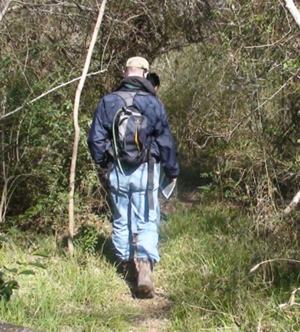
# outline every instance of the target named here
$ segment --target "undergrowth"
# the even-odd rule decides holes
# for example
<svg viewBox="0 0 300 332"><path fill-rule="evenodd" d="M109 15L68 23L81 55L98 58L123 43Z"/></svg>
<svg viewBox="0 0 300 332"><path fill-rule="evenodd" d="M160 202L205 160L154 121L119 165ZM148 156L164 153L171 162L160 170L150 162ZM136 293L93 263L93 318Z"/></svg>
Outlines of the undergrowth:
<svg viewBox="0 0 300 332"><path fill-rule="evenodd" d="M171 331L300 331L299 309L296 305L280 310L279 305L288 301L292 291L299 286L299 264L279 261L261 265L255 272L250 273L250 269L258 263L271 258L299 258L296 225L285 226L285 230L277 230L277 233L259 233L251 220L235 209L201 206L193 209L179 209L163 222L160 241L161 261L155 268L155 281L158 291L162 291L170 300L171 305L165 315L169 320L169 324L163 326ZM76 242L76 253L74 257L68 257L53 237L42 235L37 236L12 229L5 234L5 241L1 242L0 251L0 265L3 270L18 273L13 276L19 286L13 293L9 301L0 301L0 320L45 331L149 331L135 326L138 320L146 319L147 299L145 304L131 298L130 292L125 282L116 272L116 268L109 254L108 234L99 234L99 230L90 226L79 231ZM28 270L33 273L20 273Z"/></svg>
<svg viewBox="0 0 300 332"><path fill-rule="evenodd" d="M31 327L40 331L125 331L139 312L129 304L121 300L128 291L125 283L116 272L115 266L110 263L105 259L82 251L78 246L75 255L72 259L59 250L53 237L41 237L33 241L32 236L20 239L18 234L13 234L6 243L2 243L0 258L0 266L6 266L12 269L19 266L23 262L35 264L34 272L30 275L20 275L16 276L19 286L19 290L14 292L14 294L9 302L0 301L0 320L19 325Z"/></svg>
<svg viewBox="0 0 300 332"><path fill-rule="evenodd" d="M171 312L172 330L181 331L222 330L237 331L300 331L299 313L297 307L290 307L285 310L279 309L279 304L287 302L293 290L299 287L299 265L280 261L262 265L257 271L250 273L250 269L256 264L267 259L280 257L297 259L300 255L297 246L286 237L282 234L272 235L265 235L259 234L252 228L253 223L247 217L240 215L237 211L228 209L222 211L210 208L201 207L193 210L186 210L172 216L164 226L162 236L164 242L162 257L163 272L162 281L165 286L173 304Z"/></svg>

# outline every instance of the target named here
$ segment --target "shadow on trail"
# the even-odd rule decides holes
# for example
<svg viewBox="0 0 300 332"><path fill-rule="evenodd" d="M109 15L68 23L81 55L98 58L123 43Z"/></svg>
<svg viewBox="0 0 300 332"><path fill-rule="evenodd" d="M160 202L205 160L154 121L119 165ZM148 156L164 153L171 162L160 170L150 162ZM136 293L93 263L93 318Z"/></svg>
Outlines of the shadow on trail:
<svg viewBox="0 0 300 332"><path fill-rule="evenodd" d="M97 238L97 241L95 249L96 253L105 258L111 265L116 266L118 265L118 263L114 253L114 250L112 240L110 236L106 236L102 234L99 234Z"/></svg>
<svg viewBox="0 0 300 332"><path fill-rule="evenodd" d="M178 178L177 185L175 192L173 196L179 203L184 205L187 208L191 208L200 204L204 200L211 200L208 194L214 186L214 180L211 172L213 167L209 165L209 161L206 160L205 162L198 158L192 162L188 162L184 160L184 156L182 156L180 162L180 174ZM172 200L163 203L163 211L170 212L177 212L172 207ZM164 209L165 205L167 209Z"/></svg>

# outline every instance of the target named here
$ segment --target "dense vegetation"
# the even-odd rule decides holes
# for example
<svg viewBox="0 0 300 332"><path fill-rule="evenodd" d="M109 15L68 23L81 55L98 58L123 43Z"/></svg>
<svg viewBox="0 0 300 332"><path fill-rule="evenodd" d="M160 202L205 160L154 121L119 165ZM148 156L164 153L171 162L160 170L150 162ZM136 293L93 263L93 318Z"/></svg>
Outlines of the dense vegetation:
<svg viewBox="0 0 300 332"><path fill-rule="evenodd" d="M81 135L76 176L76 220L78 231L77 247L89 255L99 253L99 232L106 238L107 206L87 149L86 136L93 112L100 96L117 87L126 58L138 54L147 57L161 77L160 97L166 105L172 128L177 141L182 173L179 183L179 199L186 201L192 196L194 205L201 204L188 214L181 212L174 214L164 230L163 259L159 272L159 282L170 295L173 305L170 311L172 329L197 331L201 328L227 327L249 330L272 330L275 325L283 332L288 323L295 332L299 327L297 316L293 311L279 313L278 304L287 301L292 289L297 288L298 274L295 264L268 265L262 274L249 275L250 266L262 260L277 257L298 258L298 212L281 219L280 212L300 188L299 174L300 114L299 56L300 31L281 0L251 1L169 0L163 1L108 1L100 33L93 55L90 71L98 73L87 78L80 104ZM34 0L29 3L12 1L0 24L0 219L3 236L1 265L14 269L0 276L0 282L8 293L16 288L15 277L19 283L21 296L8 306L2 304L0 316L17 323L22 323L55 331L65 325L94 329L124 329L134 321L136 307L121 309L117 302L104 305L109 295L118 301L118 290L125 290L108 262L79 252L72 262L66 259L59 247L67 221L68 180L73 136L72 111L76 82L70 83L35 101L39 95L80 76L98 9L95 1L50 1ZM47 250L47 269L36 267L33 276L14 266L17 261L28 262L38 250ZM48 296L41 302L42 287L57 295L61 286L79 295L72 303L70 294L60 293L57 306ZM74 289L68 289L58 270L64 268L80 280ZM78 285L83 282L85 289L92 288L97 277L104 281L94 289L95 298L86 300L87 294ZM80 323L59 309L67 303L81 312L77 317ZM93 306L104 306L104 319L94 320ZM89 311L88 318L78 305L86 302ZM40 240L32 239L36 233L44 234ZM47 272L51 275L52 284L47 286ZM99 266L99 272L91 270L94 265ZM112 279L115 287L107 286ZM25 312L22 306L33 308ZM204 207L218 205L218 209Z"/></svg>
<svg viewBox="0 0 300 332"><path fill-rule="evenodd" d="M180 158L184 160L183 169L198 168L198 176L207 178L199 183L209 183L214 191L219 193L218 199L232 200L262 216L275 213L299 188L298 168L299 164L298 142L299 132L299 30L282 3L243 1L220 1L218 5L204 1L167 1L164 6L158 6L157 2L122 1L108 6L92 63L91 72L105 71L88 79L81 102L80 124L82 128L76 187L78 196L77 205L82 213L89 213L99 200L95 190L97 183L86 146L86 133L99 96L117 86L125 59L130 55L138 53L147 56L150 60L156 58L154 68L161 74L163 83L162 98L166 103L178 143ZM25 221L33 218L41 223L64 224L72 134L71 113L75 87L74 83L60 89L33 103L28 103L37 96L79 75L83 63L96 10L92 1L84 4L72 2L56 3L35 1L31 4L17 4L10 9L1 23L1 107L3 116L23 105L23 109L1 120L1 188L4 193L1 203L1 220L9 216Z"/></svg>
<svg viewBox="0 0 300 332"><path fill-rule="evenodd" d="M76 2L72 1L60 3L55 2L33 1L29 4L15 4L6 14L1 24L3 28L0 35L1 51L1 113L6 117L1 120L2 141L1 146L1 188L5 194L2 198L0 213L2 222L8 216L16 217L23 223L33 218L43 224L64 224L66 197L73 127L71 115L75 89L74 83L56 91L33 103L29 102L41 94L80 75L97 11L97 7L94 1ZM77 204L82 213L90 211L93 204L92 199L96 194L97 181L90 160L86 144L86 133L100 95L112 89L118 84L126 58L137 53L143 54L150 60L169 49L183 45L189 40L194 38L196 42L200 37L190 28L194 26L200 29L205 22L210 7L205 3L186 7L177 2L167 1L162 8L157 1L140 2L136 1L109 2L93 57L90 72L103 72L88 79L81 101L80 125L82 126L76 187L78 196ZM194 22L192 13L199 14L200 23ZM182 25L178 25L178 21L174 17L181 17ZM8 114L23 105L19 112Z"/></svg>

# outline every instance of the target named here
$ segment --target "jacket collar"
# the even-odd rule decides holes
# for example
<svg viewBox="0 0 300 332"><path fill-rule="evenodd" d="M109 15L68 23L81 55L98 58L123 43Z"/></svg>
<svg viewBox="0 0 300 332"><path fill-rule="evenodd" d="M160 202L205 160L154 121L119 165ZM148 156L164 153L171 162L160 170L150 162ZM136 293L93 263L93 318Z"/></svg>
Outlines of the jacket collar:
<svg viewBox="0 0 300 332"><path fill-rule="evenodd" d="M118 89L116 90L133 90L137 91L141 90L149 93L155 96L156 94L156 92L152 84L146 79L141 77L135 76L130 76L121 81L121 83Z"/></svg>

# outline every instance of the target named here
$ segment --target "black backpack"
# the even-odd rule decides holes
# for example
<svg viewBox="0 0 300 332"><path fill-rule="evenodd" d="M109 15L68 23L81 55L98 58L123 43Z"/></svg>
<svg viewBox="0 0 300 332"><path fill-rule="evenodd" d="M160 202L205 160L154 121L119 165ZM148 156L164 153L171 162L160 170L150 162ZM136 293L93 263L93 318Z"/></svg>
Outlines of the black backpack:
<svg viewBox="0 0 300 332"><path fill-rule="evenodd" d="M133 104L134 97L137 93L145 95L149 93L143 92L117 91L113 93L119 96L125 101L125 106L118 110L113 118L112 129L112 143L114 155L120 169L124 174L123 166L132 167L136 167L148 160L149 148L150 148L149 125L147 117L140 112Z"/></svg>

